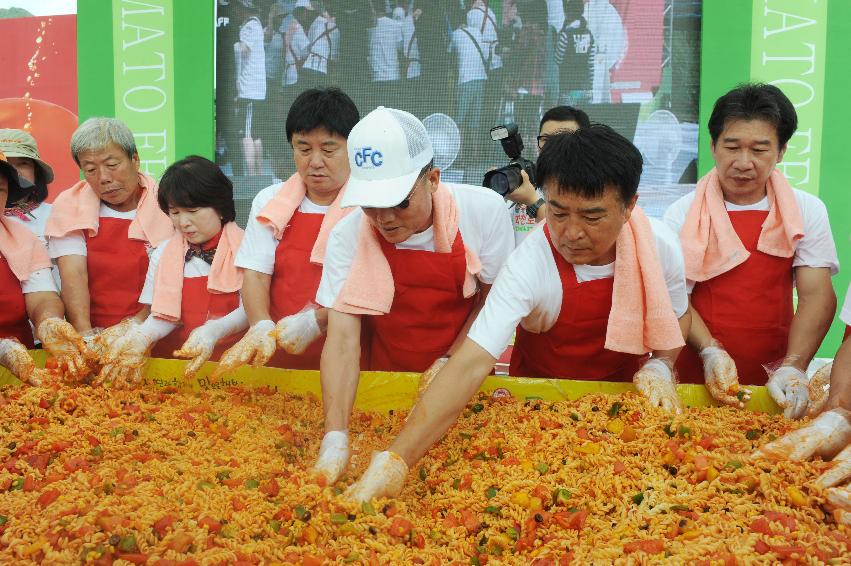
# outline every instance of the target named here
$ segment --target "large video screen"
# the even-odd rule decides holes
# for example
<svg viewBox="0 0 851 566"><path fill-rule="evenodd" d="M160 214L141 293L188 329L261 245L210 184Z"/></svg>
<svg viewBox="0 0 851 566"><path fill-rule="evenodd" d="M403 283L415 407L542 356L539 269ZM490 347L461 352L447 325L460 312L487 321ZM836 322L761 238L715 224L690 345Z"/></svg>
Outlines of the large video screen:
<svg viewBox="0 0 851 566"><path fill-rule="evenodd" d="M437 163L447 181L481 184L485 172L508 162L500 144L491 139L490 128L516 122L525 144L524 158L536 159L539 121L545 110L564 103L584 110L592 121L609 124L634 142L646 159L639 201L651 215L661 215L668 203L694 186L696 170L701 1L695 0L217 0L217 161L234 180L242 215L258 190L293 173L292 151L285 137L285 120L290 104L306 87L339 86L356 102L362 116L379 105L403 109L422 119L432 135Z"/></svg>

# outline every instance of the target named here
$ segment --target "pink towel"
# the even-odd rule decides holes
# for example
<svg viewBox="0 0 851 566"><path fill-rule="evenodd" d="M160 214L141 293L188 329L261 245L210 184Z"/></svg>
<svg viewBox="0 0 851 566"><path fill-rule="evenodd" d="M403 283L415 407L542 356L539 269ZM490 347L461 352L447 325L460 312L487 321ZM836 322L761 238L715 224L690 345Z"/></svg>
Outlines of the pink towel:
<svg viewBox="0 0 851 566"><path fill-rule="evenodd" d="M276 239L280 240L286 227L294 214L306 196L306 188L298 172L283 183L275 195L257 215L258 222L266 224L272 228ZM310 262L321 266L324 260L328 237L332 229L338 221L348 214L353 209L344 209L340 208L340 202L345 190L345 184L326 211L310 257Z"/></svg>
<svg viewBox="0 0 851 566"><path fill-rule="evenodd" d="M681 330L674 311L661 264L657 254L655 238L649 221L641 208L637 206L633 209L629 222L625 224L616 242L616 254L612 301L607 329L605 346L608 350L640 355L656 350L668 350L683 346L684 342Z"/></svg>
<svg viewBox="0 0 851 566"><path fill-rule="evenodd" d="M334 305L335 310L351 314L368 315L380 315L390 312L395 291L392 273L379 241L380 235L376 233L366 216L363 216L359 228L357 247L348 277ZM450 190L441 182L432 197L435 249L436 253L449 253L458 231L458 209ZM475 276L482 270L481 262L475 253L465 246L465 254L467 266L463 288L464 297L470 297L477 291L478 287Z"/></svg>
<svg viewBox="0 0 851 566"><path fill-rule="evenodd" d="M46 224L45 233L46 237L63 237L74 231L81 230L87 231L89 236L97 236L99 223L100 198L86 181L81 181L57 196ZM128 238L146 242L155 247L171 237L175 230L170 219L159 207L157 200L158 185L154 179L139 172L139 182L143 189L137 208L137 213L128 230Z"/></svg>
<svg viewBox="0 0 851 566"><path fill-rule="evenodd" d="M5 258L13 274L22 282L26 281L32 272L51 267L51 261L43 243L27 228L4 217L0 217L0 255Z"/></svg>
<svg viewBox="0 0 851 566"><path fill-rule="evenodd" d="M189 245L183 234L175 234L166 244L157 267L151 312L158 317L175 323L181 319L181 308L184 274L185 258ZM207 290L217 293L229 293L239 291L242 285L243 271L234 265L235 254L241 243L244 233L234 222L228 222L223 228L213 259L207 284Z"/></svg>
<svg viewBox="0 0 851 566"><path fill-rule="evenodd" d="M688 212L680 233L685 261L687 279L694 281L705 281L727 272L747 260L750 254L745 248L734 229L726 209L722 190L718 180L717 171L713 168L697 185L694 200ZM769 204L769 214L762 226L757 248L761 252L778 257L788 258L794 255L797 242L805 235L802 214L793 190L782 173L775 169L770 176L766 187Z"/></svg>

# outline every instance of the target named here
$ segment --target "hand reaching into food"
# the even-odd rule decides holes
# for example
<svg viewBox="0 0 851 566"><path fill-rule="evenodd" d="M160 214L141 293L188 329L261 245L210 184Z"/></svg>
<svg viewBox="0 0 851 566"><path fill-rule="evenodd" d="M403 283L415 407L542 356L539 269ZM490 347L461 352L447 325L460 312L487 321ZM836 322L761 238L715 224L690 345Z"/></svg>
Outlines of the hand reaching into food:
<svg viewBox="0 0 851 566"><path fill-rule="evenodd" d="M820 367L809 381L807 387L810 401L808 407L807 416L812 418L823 412L828 402L831 373L833 366L832 362Z"/></svg>
<svg viewBox="0 0 851 566"><path fill-rule="evenodd" d="M677 392L672 367L668 362L658 358L650 358L633 377L633 381L638 391L647 398L653 406L658 406L669 412L680 414L683 410L681 401Z"/></svg>
<svg viewBox="0 0 851 566"><path fill-rule="evenodd" d="M100 357L102 368L94 383L99 384L107 384L117 388L132 387L138 384L142 379L142 370L151 347L158 340L166 335L175 328L176 324L149 316L143 323L131 322L123 335L115 338L107 345Z"/></svg>
<svg viewBox="0 0 851 566"><path fill-rule="evenodd" d="M336 483L348 465L350 451L348 435L345 431L330 431L324 436L320 446L320 450L318 459L313 468L313 472L324 476L328 484Z"/></svg>
<svg viewBox="0 0 851 566"><path fill-rule="evenodd" d="M750 399L752 391L740 387L735 362L723 348L713 345L700 350L700 356L703 362L706 388L714 399L723 404L743 408Z"/></svg>
<svg viewBox="0 0 851 566"><path fill-rule="evenodd" d="M824 459L833 459L833 466L819 477L814 483L817 488L825 491L826 498L833 507L837 520L851 526L851 487L847 482L851 477L851 411L838 408L823 413L809 423L762 447L754 453L754 458L765 458L773 461L784 460L800 461L813 457L820 457Z"/></svg>
<svg viewBox="0 0 851 566"><path fill-rule="evenodd" d="M15 339L9 338L4 338L0 340L0 365L4 366L14 375L24 383L36 386L42 385L48 378L48 374L43 370L36 367L34 361L25 346Z"/></svg>
<svg viewBox="0 0 851 566"><path fill-rule="evenodd" d="M374 453L369 466L360 479L349 487L344 494L345 498L359 503L368 502L373 499L381 497L396 497L401 493L408 471L408 467L404 460L396 453L388 451Z"/></svg>
<svg viewBox="0 0 851 566"><path fill-rule="evenodd" d="M771 373L766 386L769 393L777 405L783 408L785 417L791 419L801 419L806 413L809 399L806 375L803 371L790 365L783 365Z"/></svg>
<svg viewBox="0 0 851 566"><path fill-rule="evenodd" d="M71 324L61 318L51 317L42 321L37 329L37 333L44 347L56 361L58 365L62 369L64 377L72 381L79 381L91 373L90 362L94 360L94 356L89 350L84 340L77 332Z"/></svg>
<svg viewBox="0 0 851 566"><path fill-rule="evenodd" d="M283 318L276 324L274 332L278 347L293 355L302 354L313 342L323 334L316 317L317 308L310 308Z"/></svg>
<svg viewBox="0 0 851 566"><path fill-rule="evenodd" d="M243 365L249 364L256 368L265 365L274 353L276 348L276 339L274 335L275 325L271 320L261 320L252 326L241 340L222 354L218 366L211 376L212 380L216 381L223 375Z"/></svg>

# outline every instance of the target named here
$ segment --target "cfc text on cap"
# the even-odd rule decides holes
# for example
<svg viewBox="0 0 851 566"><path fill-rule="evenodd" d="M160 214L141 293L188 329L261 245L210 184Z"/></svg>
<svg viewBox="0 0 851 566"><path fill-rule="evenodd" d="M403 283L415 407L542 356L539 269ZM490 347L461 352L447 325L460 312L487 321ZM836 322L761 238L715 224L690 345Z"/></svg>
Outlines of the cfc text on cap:
<svg viewBox="0 0 851 566"><path fill-rule="evenodd" d="M383 166L384 161L382 152L369 146L359 148L355 148L354 158L355 164L358 168L369 169L375 168Z"/></svg>

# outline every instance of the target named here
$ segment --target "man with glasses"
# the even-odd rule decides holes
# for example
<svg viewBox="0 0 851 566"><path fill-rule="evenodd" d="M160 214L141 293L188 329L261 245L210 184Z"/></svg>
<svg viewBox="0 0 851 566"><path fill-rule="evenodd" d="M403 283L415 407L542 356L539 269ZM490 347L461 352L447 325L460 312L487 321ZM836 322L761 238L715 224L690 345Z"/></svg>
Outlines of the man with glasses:
<svg viewBox="0 0 851 566"><path fill-rule="evenodd" d="M519 245L537 223L545 218L546 208L542 193L531 183L526 172L521 170L523 183L513 191L506 195L507 199L515 203L512 209L512 219L515 235L515 245ZM587 114L582 110L569 106L557 106L548 110L542 117L537 138L537 148L539 153L549 138L558 133L572 131L590 126L590 121Z"/></svg>
<svg viewBox="0 0 851 566"><path fill-rule="evenodd" d="M329 310L327 338L320 363L326 433L315 469L333 483L340 477L348 462L349 449L347 431L361 368L369 370L422 372L439 367L464 339L504 261L514 247L509 217L498 194L481 187L442 184L440 170L433 166L433 149L423 123L407 112L379 107L361 120L349 135L348 152L351 176L341 203L343 207L361 206L341 221L331 232L316 301Z"/></svg>

